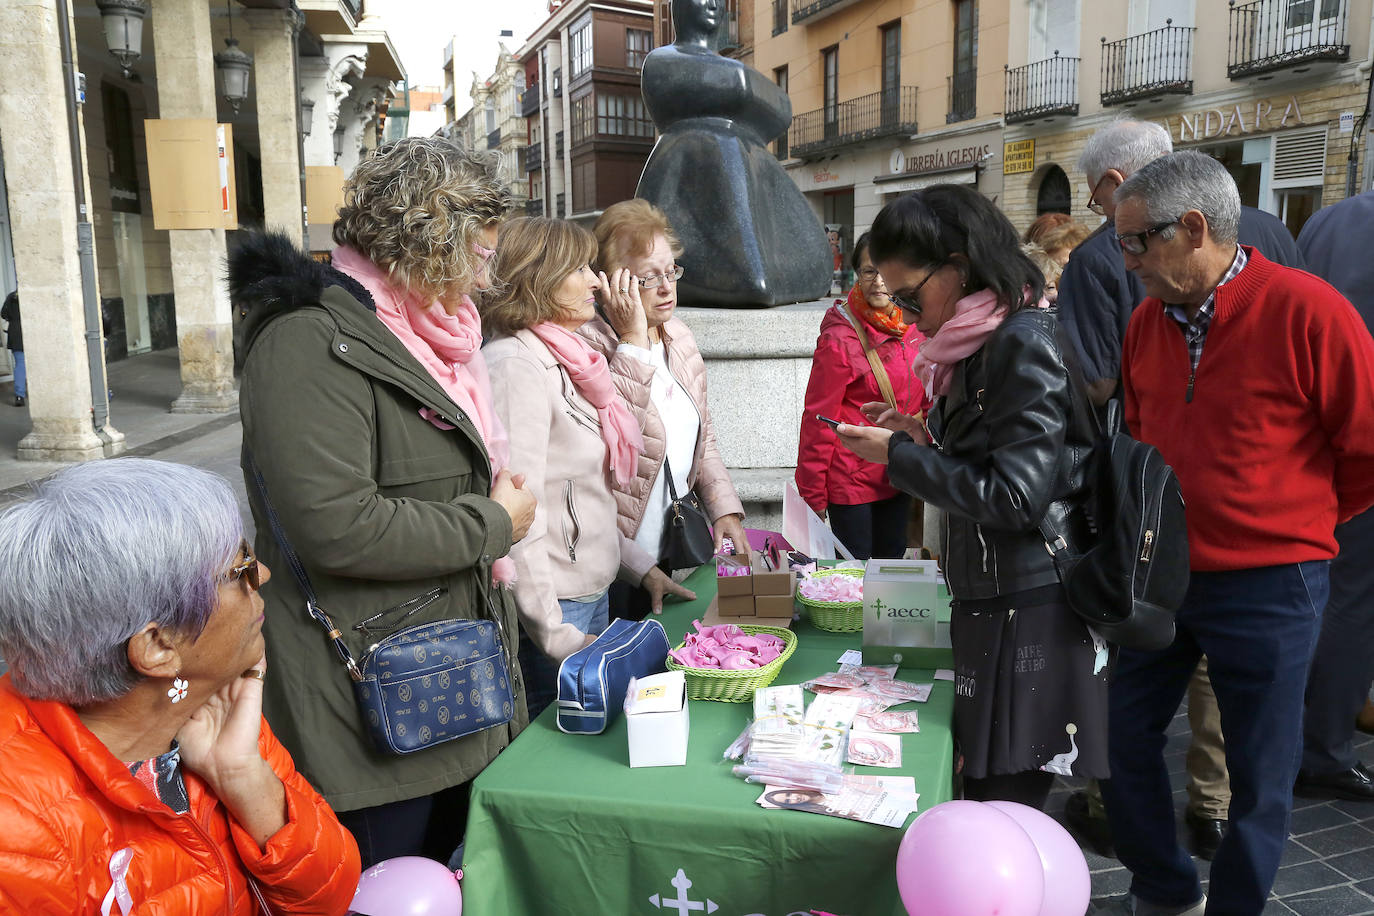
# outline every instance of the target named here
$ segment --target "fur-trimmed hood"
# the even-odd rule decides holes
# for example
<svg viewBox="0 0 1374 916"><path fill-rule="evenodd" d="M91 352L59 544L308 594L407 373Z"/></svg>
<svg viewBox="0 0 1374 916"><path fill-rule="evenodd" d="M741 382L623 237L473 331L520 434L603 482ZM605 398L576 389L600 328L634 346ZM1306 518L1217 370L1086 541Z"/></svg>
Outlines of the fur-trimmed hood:
<svg viewBox="0 0 1374 916"><path fill-rule="evenodd" d="M231 301L238 314L235 331L236 363L242 364L259 332L273 319L284 313L319 304L321 293L330 286L339 286L366 308L375 312L375 306L368 291L354 279L325 263L315 260L282 232L245 232L227 257L227 280Z"/></svg>

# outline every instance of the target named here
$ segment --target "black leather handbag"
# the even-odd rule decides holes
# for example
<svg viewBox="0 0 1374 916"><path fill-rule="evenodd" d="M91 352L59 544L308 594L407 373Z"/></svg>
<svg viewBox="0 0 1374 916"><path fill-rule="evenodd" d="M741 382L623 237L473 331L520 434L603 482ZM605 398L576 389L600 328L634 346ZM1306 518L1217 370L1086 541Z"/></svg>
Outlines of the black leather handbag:
<svg viewBox="0 0 1374 916"><path fill-rule="evenodd" d="M271 503L259 469L251 454L246 452L249 468L275 539L305 600L307 614L324 629L350 678L365 728L379 751L405 755L508 722L514 714L513 666L498 609L492 608L492 620L457 619L433 621L396 629L408 618L439 598L445 590L440 586L356 624L353 629L367 636L380 630L392 630L371 646L359 661L353 657L331 617L320 607L305 568L291 545Z"/></svg>
<svg viewBox="0 0 1374 916"><path fill-rule="evenodd" d="M678 495L665 447L663 472L666 476L671 500L666 510L658 565L666 572L699 566L714 556L714 541L707 515L695 494L689 491L683 498Z"/></svg>

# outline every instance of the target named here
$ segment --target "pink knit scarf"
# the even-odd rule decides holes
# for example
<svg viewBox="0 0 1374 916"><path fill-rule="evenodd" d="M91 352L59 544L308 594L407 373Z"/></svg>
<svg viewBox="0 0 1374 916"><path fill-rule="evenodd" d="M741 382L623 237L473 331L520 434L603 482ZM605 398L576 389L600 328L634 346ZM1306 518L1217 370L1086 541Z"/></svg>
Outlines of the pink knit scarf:
<svg viewBox="0 0 1374 916"><path fill-rule="evenodd" d="M930 337L921 344L912 365L913 371L922 382L929 397L944 396L950 388L955 364L978 350L1007 317L1006 311L998 307L996 295L987 289L968 294L955 303L955 314Z"/></svg>
<svg viewBox="0 0 1374 916"><path fill-rule="evenodd" d="M638 424L617 393L605 358L578 335L554 323L546 322L531 327L530 331L541 340L568 374L578 392L597 409L603 440L607 446L610 469L619 485L626 485L635 475L638 455L643 451L643 440Z"/></svg>
<svg viewBox="0 0 1374 916"><path fill-rule="evenodd" d="M429 300L395 286L380 267L351 247L343 246L333 249L332 265L360 282L372 296L378 318L414 356L473 423L482 438L489 458L493 479L509 462L509 439L494 409L486 363L480 352L482 341L481 320L476 308L467 295L461 298L456 314L450 315L438 300ZM493 568L493 578L504 585L514 581L515 566L508 556L498 559ZM421 407L420 415L441 429L453 429L428 407Z"/></svg>

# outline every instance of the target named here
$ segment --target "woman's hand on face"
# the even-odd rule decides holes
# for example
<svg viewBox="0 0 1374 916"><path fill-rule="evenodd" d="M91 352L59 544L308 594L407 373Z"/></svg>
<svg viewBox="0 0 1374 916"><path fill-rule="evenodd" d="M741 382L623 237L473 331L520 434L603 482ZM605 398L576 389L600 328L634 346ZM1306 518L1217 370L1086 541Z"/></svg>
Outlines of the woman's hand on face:
<svg viewBox="0 0 1374 916"><path fill-rule="evenodd" d="M735 514L728 514L716 520L713 527L714 541L714 551L717 555L721 552L723 538L729 537L734 545L737 552L747 551L748 547L747 535L742 524L742 516Z"/></svg>
<svg viewBox="0 0 1374 916"><path fill-rule="evenodd" d="M891 429L875 426L857 426L841 422L836 431L839 443L864 459L873 463L885 465L888 463L888 444L893 433Z"/></svg>
<svg viewBox="0 0 1374 916"><path fill-rule="evenodd" d="M923 422L919 417L907 415L890 407L884 402L868 402L862 405L860 409L864 416L875 426L897 432L907 432L917 443L925 443L929 441Z"/></svg>
<svg viewBox="0 0 1374 916"><path fill-rule="evenodd" d="M641 583L642 587L649 592L651 603L651 609L654 614L662 614L664 595L670 595L690 601L696 599L696 593L675 582L664 572L655 565L644 577Z"/></svg>
<svg viewBox="0 0 1374 916"><path fill-rule="evenodd" d="M490 497L503 507L511 518L512 526L512 543L519 542L527 533L533 522L537 500L531 491L525 487L525 479L523 474L513 474L507 469L503 468L498 474L491 490Z"/></svg>
<svg viewBox="0 0 1374 916"><path fill-rule="evenodd" d="M638 278L626 267L615 269L609 280L604 272L599 273L601 284L601 301L611 325L621 341L646 349L650 347L647 322L641 299Z"/></svg>

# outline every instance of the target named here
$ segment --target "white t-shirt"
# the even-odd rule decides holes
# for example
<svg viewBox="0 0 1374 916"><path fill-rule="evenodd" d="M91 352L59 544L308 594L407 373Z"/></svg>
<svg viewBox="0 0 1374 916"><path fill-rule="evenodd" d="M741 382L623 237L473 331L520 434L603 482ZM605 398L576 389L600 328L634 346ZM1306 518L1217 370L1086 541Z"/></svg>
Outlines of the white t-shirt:
<svg viewBox="0 0 1374 916"><path fill-rule="evenodd" d="M685 496L695 453L701 419L692 398L670 373L666 361L664 343L660 340L647 350L630 344L620 343L619 350L655 367L655 372L651 385L651 401L663 423L666 440L666 453L679 497ZM634 539L635 543L656 559L659 555L663 530L664 515L672 500L662 466L649 495L640 526Z"/></svg>

